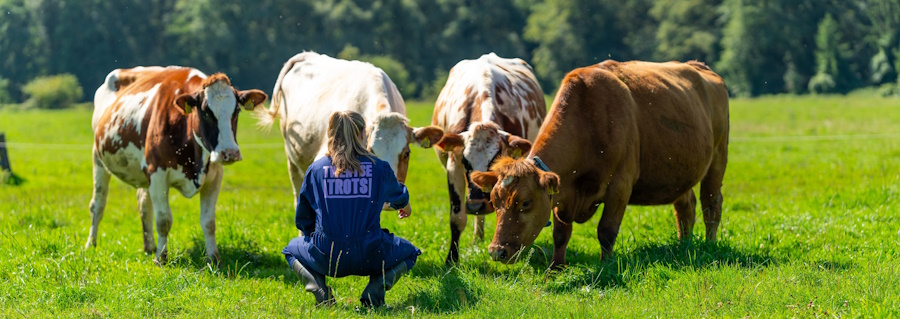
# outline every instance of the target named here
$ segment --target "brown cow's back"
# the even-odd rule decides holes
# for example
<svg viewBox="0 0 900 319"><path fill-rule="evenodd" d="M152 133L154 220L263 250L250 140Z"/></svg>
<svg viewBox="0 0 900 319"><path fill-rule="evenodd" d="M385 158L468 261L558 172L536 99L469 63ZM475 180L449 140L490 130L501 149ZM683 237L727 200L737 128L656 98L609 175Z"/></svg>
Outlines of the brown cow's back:
<svg viewBox="0 0 900 319"><path fill-rule="evenodd" d="M611 176L627 175L625 182L634 184L630 200L631 204L650 205L671 203L705 176L716 146L727 142L728 122L728 106L726 89L720 77L698 62L684 63L664 63L606 61L596 65L574 70L565 78L533 149L533 154L538 155L555 171L555 167L575 168L559 172L562 183L578 189L577 194L560 194L562 198L571 197L570 210L589 213L576 219L585 220L590 218L597 203L603 201L606 185Z"/></svg>
<svg viewBox="0 0 900 319"><path fill-rule="evenodd" d="M650 205L671 203L679 196L696 184L705 176L716 146L727 140L728 122L728 111L727 92L720 77L698 62L684 63L617 62L607 61L597 66L611 72L627 86L634 101L640 138L640 176L633 189L630 203Z"/></svg>

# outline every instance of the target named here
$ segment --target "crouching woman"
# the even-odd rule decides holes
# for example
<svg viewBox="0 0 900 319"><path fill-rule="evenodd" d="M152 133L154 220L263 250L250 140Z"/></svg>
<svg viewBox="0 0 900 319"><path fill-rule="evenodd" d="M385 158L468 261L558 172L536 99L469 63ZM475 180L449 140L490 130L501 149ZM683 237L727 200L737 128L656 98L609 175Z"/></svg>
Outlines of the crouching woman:
<svg viewBox="0 0 900 319"><path fill-rule="evenodd" d="M330 288L326 284L324 277L369 276L369 282L360 299L363 306L382 306L385 302L385 294L415 263L421 251L407 240L395 236L380 226L381 211L385 203L398 210L400 218L408 217L411 212L408 193L405 186L398 182L389 164L377 158L365 148L365 122L361 114L350 111L332 113L328 125L328 153L310 165L306 172L297 201L295 224L303 235L292 240L283 251L288 263L299 277L306 290L315 296L317 304L333 303L334 299Z"/></svg>

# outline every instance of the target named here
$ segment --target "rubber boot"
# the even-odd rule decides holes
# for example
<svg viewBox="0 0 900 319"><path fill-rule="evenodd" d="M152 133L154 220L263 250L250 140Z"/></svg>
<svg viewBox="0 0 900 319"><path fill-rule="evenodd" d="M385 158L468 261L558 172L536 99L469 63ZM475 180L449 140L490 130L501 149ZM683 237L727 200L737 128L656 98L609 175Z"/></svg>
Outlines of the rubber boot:
<svg viewBox="0 0 900 319"><path fill-rule="evenodd" d="M325 276L308 270L298 261L294 259L292 266L293 271L297 274L306 291L312 293L315 297L317 305L334 304L334 299L332 293L331 288L326 285Z"/></svg>
<svg viewBox="0 0 900 319"><path fill-rule="evenodd" d="M405 262L402 262L393 268L385 272L383 275L375 277L370 277L369 283L364 290L360 299L363 306L368 307L382 307L385 303L385 293L391 289L408 270L408 268Z"/></svg>

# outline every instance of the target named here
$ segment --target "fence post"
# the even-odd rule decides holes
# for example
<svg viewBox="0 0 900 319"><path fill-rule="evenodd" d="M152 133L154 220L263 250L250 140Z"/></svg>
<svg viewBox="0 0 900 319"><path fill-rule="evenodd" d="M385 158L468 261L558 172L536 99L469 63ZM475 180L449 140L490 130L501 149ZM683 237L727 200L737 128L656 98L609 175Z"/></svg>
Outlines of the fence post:
<svg viewBox="0 0 900 319"><path fill-rule="evenodd" d="M11 169L8 157L6 144L5 139L5 134L0 132L0 170L5 171L9 171L11 174Z"/></svg>

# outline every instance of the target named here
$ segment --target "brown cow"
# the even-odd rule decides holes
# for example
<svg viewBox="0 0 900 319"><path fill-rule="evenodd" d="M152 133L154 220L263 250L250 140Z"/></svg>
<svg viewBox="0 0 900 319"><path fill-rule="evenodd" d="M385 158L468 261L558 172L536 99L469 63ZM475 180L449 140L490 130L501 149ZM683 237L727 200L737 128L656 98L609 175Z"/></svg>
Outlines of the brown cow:
<svg viewBox="0 0 900 319"><path fill-rule="evenodd" d="M604 257L611 253L627 204L644 205L674 204L679 238L690 238L694 224L696 199L692 187L701 182L700 196L708 241L714 241L721 216L722 198L720 190L726 166L729 128L728 96L723 79L701 62L678 63L618 62L609 60L599 64L574 70L566 76L529 156L522 160L501 159L486 173L473 173L473 183L492 189L491 197L497 212L498 224L489 252L495 261L514 262L523 249L532 244L553 212L554 267L565 266L565 253L572 231L572 222L585 223L594 215L601 202L605 206L597 230Z"/></svg>
<svg viewBox="0 0 900 319"><path fill-rule="evenodd" d="M139 67L131 69L117 69L108 74L105 83L97 89L94 99L95 106L92 125L95 134L93 150L93 194L90 205L92 223L86 247L96 246L97 231L105 209L111 175L136 188L143 230L144 250L148 253L157 252L157 261L165 264L167 256L167 238L172 222L168 193L170 188L174 188L187 198L200 192L201 208L200 220L206 243L206 255L211 262L217 262L219 257L215 239L215 206L223 174L223 166L242 159L235 137L240 108L250 110L267 100L266 94L259 90L238 91L233 88L228 77L220 73L208 77L196 69L180 67ZM159 245L155 247L151 226L155 214Z"/></svg>

